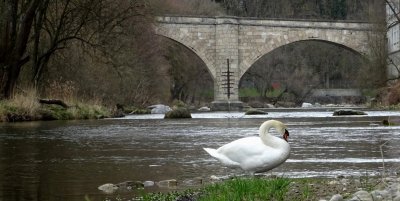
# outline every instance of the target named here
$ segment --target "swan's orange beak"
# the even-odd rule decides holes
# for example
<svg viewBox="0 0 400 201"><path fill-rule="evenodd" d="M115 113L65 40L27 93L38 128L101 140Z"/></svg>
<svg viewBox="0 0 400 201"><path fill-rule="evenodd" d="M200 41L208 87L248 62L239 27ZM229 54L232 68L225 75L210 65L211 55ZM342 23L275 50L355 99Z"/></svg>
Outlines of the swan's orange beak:
<svg viewBox="0 0 400 201"><path fill-rule="evenodd" d="M289 133L285 128L285 131L283 135L283 139L288 142Z"/></svg>

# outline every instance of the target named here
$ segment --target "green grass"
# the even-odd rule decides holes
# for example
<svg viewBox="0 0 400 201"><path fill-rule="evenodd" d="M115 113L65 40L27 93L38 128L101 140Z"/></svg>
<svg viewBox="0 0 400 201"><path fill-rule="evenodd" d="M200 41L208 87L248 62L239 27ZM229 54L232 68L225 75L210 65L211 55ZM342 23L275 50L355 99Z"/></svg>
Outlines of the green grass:
<svg viewBox="0 0 400 201"><path fill-rule="evenodd" d="M284 200L285 194L287 193L290 182L290 180L285 178L268 179L254 178L249 179L243 178L234 178L236 179L229 180L223 183L219 183L208 186L205 189L205 194L200 197L199 201L220 201L229 200L233 201L252 200L256 201L259 200L278 200L276 201Z"/></svg>

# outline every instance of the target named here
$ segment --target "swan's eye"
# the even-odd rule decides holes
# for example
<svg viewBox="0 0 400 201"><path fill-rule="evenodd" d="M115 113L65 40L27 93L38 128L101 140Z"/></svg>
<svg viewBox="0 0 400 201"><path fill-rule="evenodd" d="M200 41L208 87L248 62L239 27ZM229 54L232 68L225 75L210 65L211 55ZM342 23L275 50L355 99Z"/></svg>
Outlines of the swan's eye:
<svg viewBox="0 0 400 201"><path fill-rule="evenodd" d="M284 135L285 133L288 137L289 136L289 132L285 129Z"/></svg>

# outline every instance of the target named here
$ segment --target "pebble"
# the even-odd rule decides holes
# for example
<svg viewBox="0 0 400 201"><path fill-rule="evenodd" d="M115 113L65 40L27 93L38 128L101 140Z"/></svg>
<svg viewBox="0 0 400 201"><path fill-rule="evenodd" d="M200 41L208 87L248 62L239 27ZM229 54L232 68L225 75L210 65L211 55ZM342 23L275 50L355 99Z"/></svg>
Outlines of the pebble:
<svg viewBox="0 0 400 201"><path fill-rule="evenodd" d="M334 194L330 200L331 201L343 201L343 199L342 195L338 194L335 194L335 196Z"/></svg>

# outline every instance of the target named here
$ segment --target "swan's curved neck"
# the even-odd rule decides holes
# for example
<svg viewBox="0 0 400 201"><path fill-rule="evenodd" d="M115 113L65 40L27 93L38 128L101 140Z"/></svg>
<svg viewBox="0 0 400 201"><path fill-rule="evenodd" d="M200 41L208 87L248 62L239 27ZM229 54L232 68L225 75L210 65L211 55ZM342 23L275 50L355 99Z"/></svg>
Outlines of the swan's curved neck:
<svg viewBox="0 0 400 201"><path fill-rule="evenodd" d="M281 129L278 123L272 120L270 121L264 122L260 127L259 131L259 135L263 142L265 144L269 146L276 147L280 146L280 145L284 140L281 139L276 137L269 134L269 130L274 127L277 131Z"/></svg>

